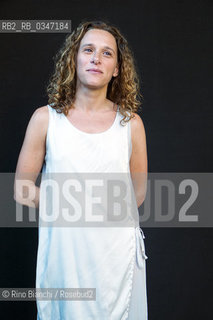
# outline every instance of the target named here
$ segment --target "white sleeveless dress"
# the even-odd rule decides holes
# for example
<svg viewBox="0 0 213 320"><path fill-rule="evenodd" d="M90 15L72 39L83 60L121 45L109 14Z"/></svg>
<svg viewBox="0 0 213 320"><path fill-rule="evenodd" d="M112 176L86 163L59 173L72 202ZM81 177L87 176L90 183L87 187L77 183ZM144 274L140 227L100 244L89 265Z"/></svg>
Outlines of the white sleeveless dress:
<svg viewBox="0 0 213 320"><path fill-rule="evenodd" d="M134 220L130 219L129 227L120 228L112 227L99 228L89 227L68 228L64 227L39 227L39 231L36 276L36 288L96 288L95 300L37 300L37 320L148 320L146 277L146 258L144 240L145 236L139 225L139 219ZM48 104L49 116L49 121L46 142L46 153L42 173L105 172L111 172L129 173L129 163L132 149L131 140L131 132L130 121L124 127L119 123L122 118L118 108L115 120L109 129L100 133L86 133L76 128L63 113L58 113ZM41 205L43 198L42 188L40 188L39 217L44 209ZM138 208L135 216L139 217Z"/></svg>

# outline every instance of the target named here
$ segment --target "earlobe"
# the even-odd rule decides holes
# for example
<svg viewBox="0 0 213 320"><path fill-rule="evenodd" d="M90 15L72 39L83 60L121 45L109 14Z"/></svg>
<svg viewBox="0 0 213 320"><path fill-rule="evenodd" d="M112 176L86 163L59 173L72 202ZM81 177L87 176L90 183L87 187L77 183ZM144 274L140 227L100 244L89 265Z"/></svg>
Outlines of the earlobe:
<svg viewBox="0 0 213 320"><path fill-rule="evenodd" d="M117 67L116 67L114 71L113 77L114 76L115 78L118 74L119 73Z"/></svg>

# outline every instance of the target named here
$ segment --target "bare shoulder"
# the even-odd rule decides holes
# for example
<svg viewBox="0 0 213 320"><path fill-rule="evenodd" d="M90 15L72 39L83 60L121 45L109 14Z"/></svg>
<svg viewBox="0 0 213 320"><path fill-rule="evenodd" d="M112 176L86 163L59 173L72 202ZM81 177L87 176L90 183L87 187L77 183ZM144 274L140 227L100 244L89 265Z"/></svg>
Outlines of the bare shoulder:
<svg viewBox="0 0 213 320"><path fill-rule="evenodd" d="M47 106L42 106L37 108L32 115L32 117L35 121L40 122L42 122L44 125L47 121L48 124L49 114L48 106L46 105Z"/></svg>
<svg viewBox="0 0 213 320"><path fill-rule="evenodd" d="M131 131L132 139L134 140L140 137L145 137L145 130L143 122L140 116L136 113L131 113L135 116L130 120L131 126Z"/></svg>
<svg viewBox="0 0 213 320"><path fill-rule="evenodd" d="M143 121L139 115L135 113L133 113L134 117L130 120L131 126L131 131L132 151L130 161L130 168L131 174L135 172L140 172L142 173L147 172L148 164L147 157L147 153L146 136Z"/></svg>
<svg viewBox="0 0 213 320"><path fill-rule="evenodd" d="M38 128L40 128L41 131L46 131L48 126L49 118L49 113L48 106L43 106L36 108L32 115L30 121L29 125L34 126Z"/></svg>
<svg viewBox="0 0 213 320"><path fill-rule="evenodd" d="M48 106L41 106L34 110L27 127L26 134L26 135L31 137L31 139L33 135L40 136L43 140L46 136L48 127L49 119L49 113Z"/></svg>

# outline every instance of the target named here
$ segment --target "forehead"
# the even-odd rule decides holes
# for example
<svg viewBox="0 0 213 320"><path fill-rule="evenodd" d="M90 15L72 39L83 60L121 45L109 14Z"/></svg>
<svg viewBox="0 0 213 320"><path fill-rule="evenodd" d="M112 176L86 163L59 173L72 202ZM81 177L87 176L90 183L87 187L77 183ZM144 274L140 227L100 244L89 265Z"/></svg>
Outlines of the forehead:
<svg viewBox="0 0 213 320"><path fill-rule="evenodd" d="M104 46L110 46L115 49L116 49L117 45L116 46L116 41L113 35L109 32L104 30L96 29L91 29L87 31L81 41L81 45L85 44L86 43L100 44L100 43Z"/></svg>

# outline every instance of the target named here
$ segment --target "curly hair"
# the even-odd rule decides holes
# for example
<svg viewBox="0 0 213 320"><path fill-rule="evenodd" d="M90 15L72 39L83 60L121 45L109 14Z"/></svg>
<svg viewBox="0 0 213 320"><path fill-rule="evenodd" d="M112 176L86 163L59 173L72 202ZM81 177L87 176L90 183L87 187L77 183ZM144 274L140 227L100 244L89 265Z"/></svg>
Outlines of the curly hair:
<svg viewBox="0 0 213 320"><path fill-rule="evenodd" d="M117 76L112 78L108 84L107 93L107 98L119 105L119 111L124 117L121 121L126 123L135 116L131 112L137 112L140 107L142 95L140 92L139 77L136 70L133 54L125 38L115 26L106 22L100 21L82 21L76 29L71 34L66 37L63 45L54 58L55 64L55 70L50 78L49 83L46 89L49 98L48 103L58 112L67 115L70 108L72 108L76 92L76 83L77 79L76 74L76 65L75 63L80 43L86 32L91 29L101 29L109 32L114 36L117 45L119 73Z"/></svg>

